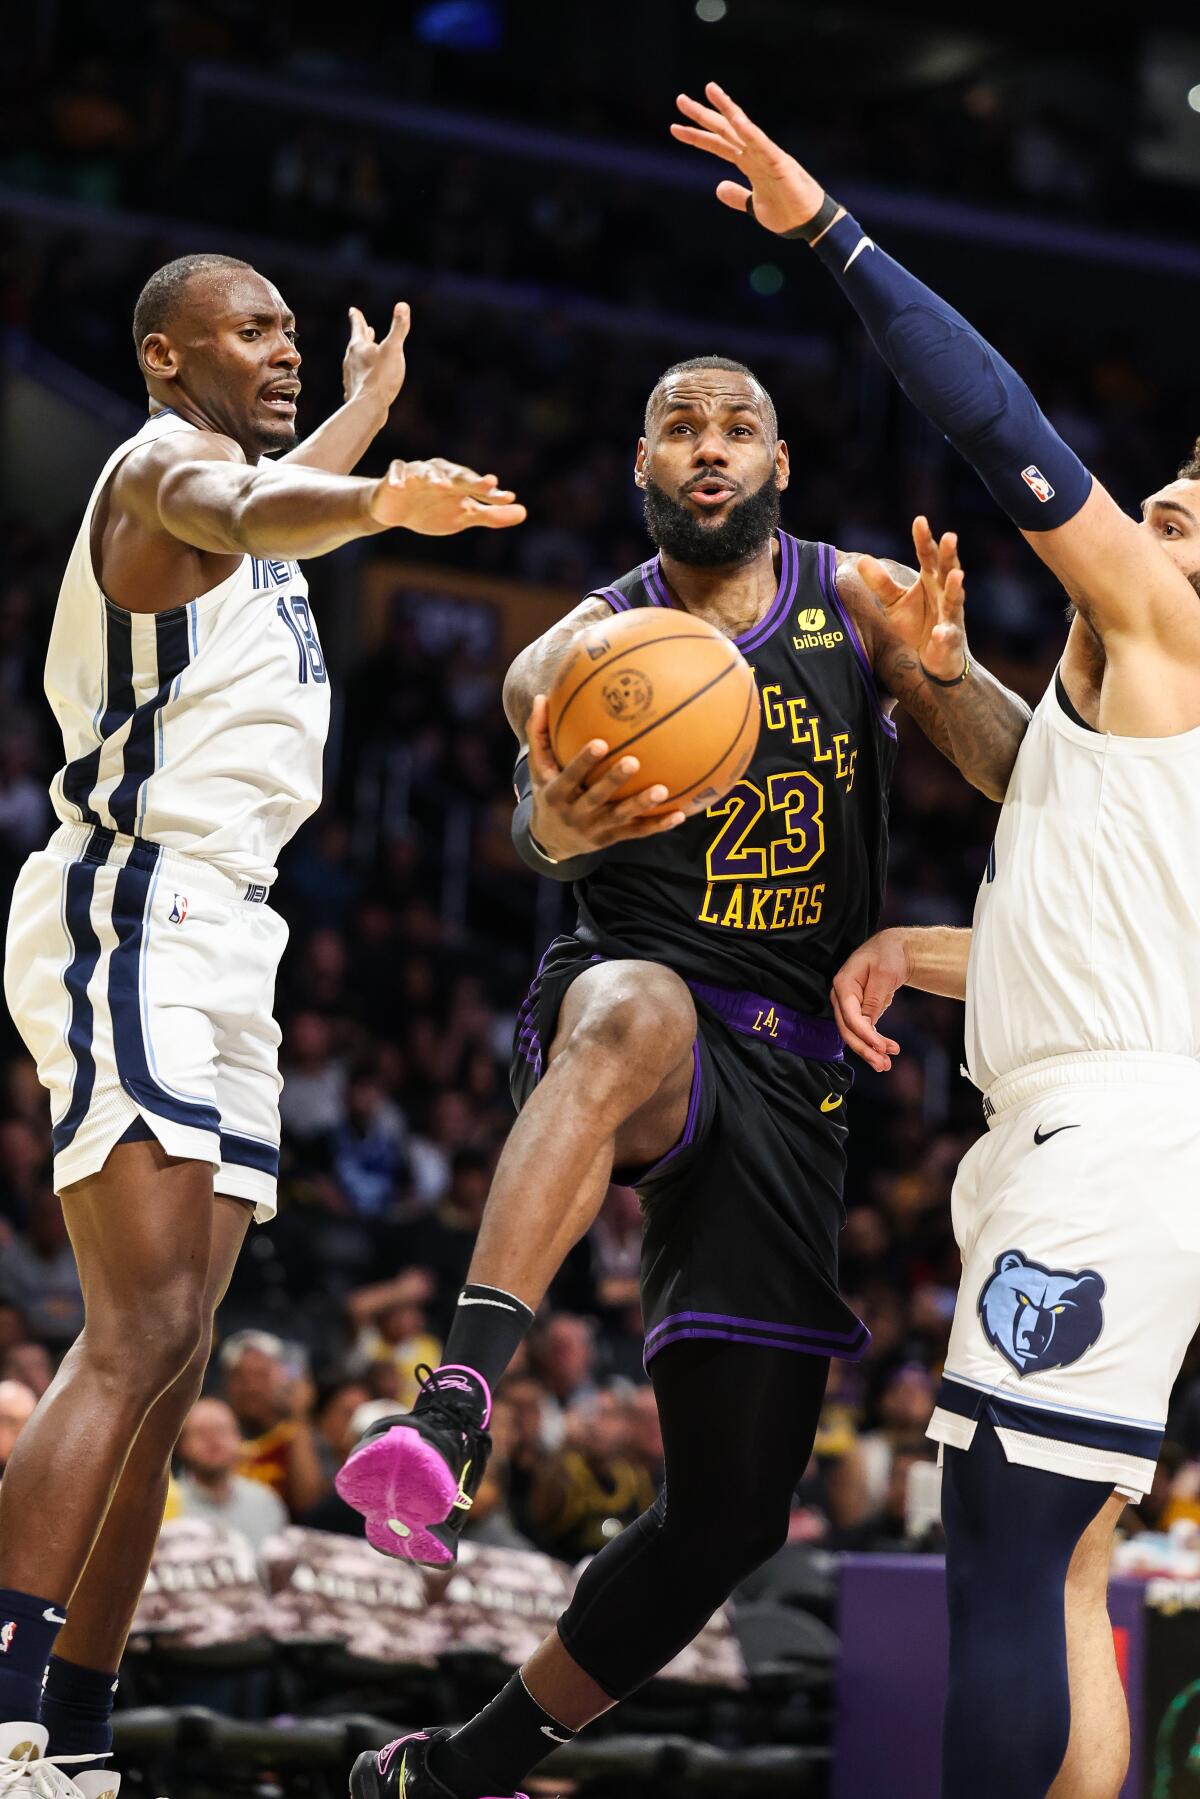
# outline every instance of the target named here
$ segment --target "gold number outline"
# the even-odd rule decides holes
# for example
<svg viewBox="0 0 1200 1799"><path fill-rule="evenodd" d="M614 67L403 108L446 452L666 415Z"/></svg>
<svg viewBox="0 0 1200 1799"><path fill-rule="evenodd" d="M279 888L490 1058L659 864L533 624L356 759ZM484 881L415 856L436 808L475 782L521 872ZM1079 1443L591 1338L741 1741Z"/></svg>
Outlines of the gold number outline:
<svg viewBox="0 0 1200 1799"><path fill-rule="evenodd" d="M745 839L764 814L767 804L766 797L752 781L739 781L725 798L707 809L709 817L728 815L728 821L722 825L706 851L708 880L714 883L720 881L766 880L767 876L767 854L765 849L744 850ZM714 872L714 858L731 831L737 833L724 856L726 863L743 862L751 866L742 866L725 873ZM745 810L751 814L739 831L739 818ZM753 801L747 797L747 792L753 795Z"/></svg>
<svg viewBox="0 0 1200 1799"><path fill-rule="evenodd" d="M767 782L770 810L784 813L785 836L771 842L771 871L773 878L806 874L825 852L825 839L823 813L825 793L823 783L808 770L773 773ZM799 780L808 783L815 795L812 811L798 830L802 847L793 851L791 817L796 811L803 808L803 790L794 786ZM815 851L806 857L805 853L814 828L817 841ZM788 784L782 798L776 799L775 794L784 782Z"/></svg>

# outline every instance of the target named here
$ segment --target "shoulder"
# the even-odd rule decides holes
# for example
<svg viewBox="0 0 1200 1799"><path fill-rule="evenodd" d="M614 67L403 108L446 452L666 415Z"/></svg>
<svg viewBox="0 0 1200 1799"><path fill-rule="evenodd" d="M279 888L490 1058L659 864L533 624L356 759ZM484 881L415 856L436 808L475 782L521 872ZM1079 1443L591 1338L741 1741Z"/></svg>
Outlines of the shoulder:
<svg viewBox="0 0 1200 1799"><path fill-rule="evenodd" d="M164 480L183 465L205 462L244 463L246 459L241 447L233 440L217 432L197 429L169 431L134 447L114 471L110 488L112 505L135 514L145 522L158 523L158 499Z"/></svg>
<svg viewBox="0 0 1200 1799"><path fill-rule="evenodd" d="M873 662L875 658L871 651L880 649L890 637L878 603L859 572L859 552L835 550L835 582L839 599L856 628ZM917 577L917 571L891 558L881 557L879 561L898 583L907 589Z"/></svg>
<svg viewBox="0 0 1200 1799"><path fill-rule="evenodd" d="M588 595L574 608L539 637L520 651L507 672L503 687L503 702L508 721L517 735L523 742L526 722L535 696L545 690L576 637L591 625L609 620L614 616L614 607L597 592Z"/></svg>

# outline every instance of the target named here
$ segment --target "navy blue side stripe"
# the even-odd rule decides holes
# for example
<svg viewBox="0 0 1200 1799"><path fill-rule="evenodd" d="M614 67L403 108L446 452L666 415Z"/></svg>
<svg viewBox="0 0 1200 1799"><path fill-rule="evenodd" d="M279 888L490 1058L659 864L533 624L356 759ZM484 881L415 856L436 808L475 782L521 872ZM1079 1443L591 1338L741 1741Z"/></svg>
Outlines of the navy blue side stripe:
<svg viewBox="0 0 1200 1799"><path fill-rule="evenodd" d="M279 1171L280 1152L278 1147L231 1132L221 1131L220 1148L222 1163L246 1167L263 1172L277 1179Z"/></svg>
<svg viewBox="0 0 1200 1799"><path fill-rule="evenodd" d="M159 685L154 697L134 710L124 754L124 774L107 804L118 831L132 835L137 834L139 797L143 786L156 766L156 733L159 716L169 697L172 686L190 661L189 617L186 606L154 615Z"/></svg>
<svg viewBox="0 0 1200 1799"><path fill-rule="evenodd" d="M71 1144L88 1111L93 1093L96 1073L93 1053L94 1013L87 989L100 957L100 943L92 925L90 911L98 864L94 862L76 862L67 867L64 914L73 953L63 977L71 1005L67 1041L75 1066L68 1109L53 1130L53 1149L56 1156Z"/></svg>
<svg viewBox="0 0 1200 1799"><path fill-rule="evenodd" d="M135 710L132 661L132 615L105 600L106 698L105 710L97 728L101 742L91 751L67 765L63 774L62 789L65 798L80 811L82 822L99 824L99 817L91 803L91 795L98 779L100 761L104 742L127 723Z"/></svg>
<svg viewBox="0 0 1200 1799"><path fill-rule="evenodd" d="M1023 1403L1014 1403L945 1377L940 1385L936 1404L943 1410L972 1419L985 1414L996 1427L1057 1441L1126 1454L1140 1459L1156 1461L1161 1450L1164 1431L1045 1409Z"/></svg>
<svg viewBox="0 0 1200 1799"><path fill-rule="evenodd" d="M112 922L117 938L109 963L109 1000L119 1078L129 1096L151 1113L177 1124L219 1134L220 1116L214 1105L177 1096L162 1088L152 1072L141 1022L140 977L144 939L144 914L148 897L148 884L160 853L157 847L143 842L133 845L128 862L117 872L112 908Z"/></svg>

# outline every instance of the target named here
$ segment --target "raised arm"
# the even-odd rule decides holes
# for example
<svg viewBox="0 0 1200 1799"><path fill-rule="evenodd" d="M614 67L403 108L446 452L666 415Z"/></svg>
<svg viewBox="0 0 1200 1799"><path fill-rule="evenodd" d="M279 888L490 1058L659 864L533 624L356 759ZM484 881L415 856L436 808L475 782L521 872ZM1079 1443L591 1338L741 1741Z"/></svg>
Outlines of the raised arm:
<svg viewBox="0 0 1200 1799"><path fill-rule="evenodd" d="M928 927L895 927L875 934L849 957L835 977L831 995L836 1021L845 1042L877 1072L888 1071L901 1046L878 1030L878 1022L902 985L955 1000L965 1000L967 971L972 935L971 929L942 926Z"/></svg>
<svg viewBox="0 0 1200 1799"><path fill-rule="evenodd" d="M407 303L396 302L388 332L380 341L358 307L349 308L350 337L343 363L344 404L288 454L276 460L276 466L298 465L341 474L351 473L386 422L391 407L403 386L406 374L405 344L412 321Z"/></svg>
<svg viewBox="0 0 1200 1799"><path fill-rule="evenodd" d="M964 619L964 581L955 533L946 533L936 541L925 517L915 519L912 533L919 570L869 556L840 555L836 576L840 597L863 638L880 686L897 700L970 783L994 801L1002 801L1031 715L1028 706L969 654Z"/></svg>
<svg viewBox="0 0 1200 1799"><path fill-rule="evenodd" d="M1200 612L1186 578L1155 541L1121 510L1044 417L1025 382L964 318L883 251L796 160L771 141L717 84L707 85L708 106L680 95L679 104L690 124L671 126L674 136L738 168L750 185L724 180L716 191L722 203L752 216L771 233L808 240L856 308L881 355L908 396L974 466L994 496L1079 605L1103 639L1113 634L1172 643L1192 661L1200 662Z"/></svg>

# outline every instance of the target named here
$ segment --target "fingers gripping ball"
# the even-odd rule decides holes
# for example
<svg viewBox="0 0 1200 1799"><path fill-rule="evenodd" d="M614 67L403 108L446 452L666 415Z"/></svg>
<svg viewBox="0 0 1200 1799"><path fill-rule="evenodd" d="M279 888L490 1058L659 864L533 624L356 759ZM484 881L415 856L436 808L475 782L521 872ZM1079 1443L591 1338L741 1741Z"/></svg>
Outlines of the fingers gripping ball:
<svg viewBox="0 0 1200 1799"><path fill-rule="evenodd" d="M761 712L753 673L734 643L711 626L687 613L654 609L636 609L583 631L558 673L548 698L550 744L563 767L593 739L603 739L609 753L597 763L588 785L625 754L637 756L640 768L619 791L621 798L661 783L669 795L655 811L656 816L673 811L700 812L724 795L745 772L757 744Z"/></svg>

